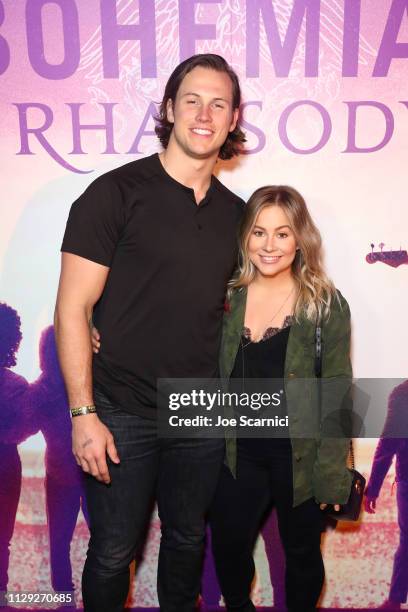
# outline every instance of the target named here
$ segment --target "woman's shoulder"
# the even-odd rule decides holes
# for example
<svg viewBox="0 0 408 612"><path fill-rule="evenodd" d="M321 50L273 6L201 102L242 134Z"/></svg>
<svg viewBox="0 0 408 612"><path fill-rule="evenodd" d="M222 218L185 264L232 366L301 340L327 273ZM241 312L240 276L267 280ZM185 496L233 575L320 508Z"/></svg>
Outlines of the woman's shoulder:
<svg viewBox="0 0 408 612"><path fill-rule="evenodd" d="M232 311L245 300L246 296L247 288L245 287L235 287L229 290L225 304L225 310L227 313Z"/></svg>
<svg viewBox="0 0 408 612"><path fill-rule="evenodd" d="M302 309L296 317L297 326L310 328L314 330L316 326L316 319L321 321L322 327L331 327L340 321L346 321L350 319L350 310L348 302L339 289L333 287L333 289L327 291L321 296L320 307L321 316L317 315L317 304L314 303L315 309L309 316L308 311L308 304L303 305Z"/></svg>
<svg viewBox="0 0 408 612"><path fill-rule="evenodd" d="M335 290L332 296L331 301L330 308L330 312L334 312L337 314L342 314L346 318L350 318L350 308L347 299L343 295L339 289L335 288Z"/></svg>
<svg viewBox="0 0 408 612"><path fill-rule="evenodd" d="M341 292L337 289L336 289L331 301L328 317L323 322L323 334L328 341L341 337L350 335L351 331L351 316L348 302Z"/></svg>

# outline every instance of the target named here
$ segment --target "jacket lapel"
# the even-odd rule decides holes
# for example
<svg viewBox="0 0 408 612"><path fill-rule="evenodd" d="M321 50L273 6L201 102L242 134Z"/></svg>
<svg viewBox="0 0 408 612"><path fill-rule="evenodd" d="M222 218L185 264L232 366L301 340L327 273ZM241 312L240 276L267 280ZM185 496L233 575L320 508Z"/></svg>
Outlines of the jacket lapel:
<svg viewBox="0 0 408 612"><path fill-rule="evenodd" d="M309 369L310 355L314 355L315 325L305 317L301 317L299 321L294 320L290 329L286 353L285 364L285 378L291 378L294 374L303 377L314 375Z"/></svg>

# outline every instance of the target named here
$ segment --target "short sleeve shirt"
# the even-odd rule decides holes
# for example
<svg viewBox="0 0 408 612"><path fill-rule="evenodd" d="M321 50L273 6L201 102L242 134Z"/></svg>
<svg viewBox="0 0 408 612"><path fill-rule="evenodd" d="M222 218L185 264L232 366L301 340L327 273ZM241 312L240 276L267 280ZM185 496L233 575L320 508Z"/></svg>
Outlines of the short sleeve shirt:
<svg viewBox="0 0 408 612"><path fill-rule="evenodd" d="M218 376L218 354L226 286L237 262L237 230L244 202L213 177L205 198L197 206L193 190L181 184L166 173L157 154L119 167L97 178L71 207L61 250L109 267L109 273L103 293L94 310L94 321L101 334L101 350L93 359L94 385L125 411L154 418L157 378L205 378Z"/></svg>

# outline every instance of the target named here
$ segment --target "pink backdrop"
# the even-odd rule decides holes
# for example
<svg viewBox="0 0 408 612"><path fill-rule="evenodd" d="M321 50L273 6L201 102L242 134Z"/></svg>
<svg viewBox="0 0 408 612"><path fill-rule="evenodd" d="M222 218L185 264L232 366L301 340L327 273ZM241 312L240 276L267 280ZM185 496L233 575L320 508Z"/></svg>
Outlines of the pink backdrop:
<svg viewBox="0 0 408 612"><path fill-rule="evenodd" d="M220 164L216 171L225 184L245 199L259 185L275 183L291 184L303 193L324 238L327 269L350 304L353 321L353 364L356 377L405 378L407 371L407 262L400 253L407 248L408 209L405 196L408 131L408 0L174 0L0 0L1 149L2 187L0 237L0 300L15 308L20 315L23 338L13 370L32 384L39 375L38 343L42 329L51 324L59 270L59 247L70 204L98 174L158 149L152 118L169 74L178 62L197 51L221 53L239 73L244 97L243 114L248 135L248 154L238 161ZM329 607L375 607L387 596L393 557L398 538L395 497L391 495L392 469L382 490L377 513L351 528L343 527L326 536L324 544L327 584L322 605ZM9 562L9 590L50 590L49 544L44 489L45 434L40 431L18 446L24 475ZM279 571L267 561L273 558L273 525L268 525L256 548L257 576L255 602L269 606L279 595ZM145 559L134 583L132 602L142 606L156 606L155 569L159 538L158 518L153 518ZM80 512L72 541L71 558L77 596L88 535L86 524ZM357 443L358 466L368 476L376 440L364 440ZM211 592L211 576L206 588ZM380 254L389 253L387 262Z"/></svg>

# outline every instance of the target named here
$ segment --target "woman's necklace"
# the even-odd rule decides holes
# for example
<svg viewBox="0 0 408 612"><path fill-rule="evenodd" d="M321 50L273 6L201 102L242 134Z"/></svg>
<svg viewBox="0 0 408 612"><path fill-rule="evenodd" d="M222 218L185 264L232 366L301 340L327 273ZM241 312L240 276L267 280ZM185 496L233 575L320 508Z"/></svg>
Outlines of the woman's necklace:
<svg viewBox="0 0 408 612"><path fill-rule="evenodd" d="M279 308L275 313L272 318L271 318L266 321L266 325L269 325L265 329L264 333L265 335L265 331L271 326L269 324L273 322L273 321L282 310L285 305L286 304L293 293L295 289L295 285L289 293ZM252 339L249 339L247 343L245 344L244 345L241 337L241 345L242 349L243 349L252 343Z"/></svg>

